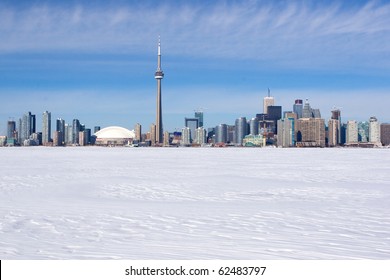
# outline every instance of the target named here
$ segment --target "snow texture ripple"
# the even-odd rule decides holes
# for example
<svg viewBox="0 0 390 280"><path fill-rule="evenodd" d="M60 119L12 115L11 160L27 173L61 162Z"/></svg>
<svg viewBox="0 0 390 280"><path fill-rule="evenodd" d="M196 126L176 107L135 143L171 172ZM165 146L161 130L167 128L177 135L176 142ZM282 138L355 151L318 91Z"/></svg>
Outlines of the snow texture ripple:
<svg viewBox="0 0 390 280"><path fill-rule="evenodd" d="M31 148L0 148L0 259L390 259L390 149L314 149L188 148L102 148L94 147L54 148L35 147Z"/></svg>

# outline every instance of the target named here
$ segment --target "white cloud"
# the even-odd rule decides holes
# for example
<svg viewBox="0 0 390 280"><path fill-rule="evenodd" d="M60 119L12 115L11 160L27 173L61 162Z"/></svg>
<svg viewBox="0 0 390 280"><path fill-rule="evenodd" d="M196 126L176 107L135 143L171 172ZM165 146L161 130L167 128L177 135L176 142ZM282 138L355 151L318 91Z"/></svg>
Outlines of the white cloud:
<svg viewBox="0 0 390 280"><path fill-rule="evenodd" d="M158 34L163 36L164 49L168 54L196 56L257 59L274 63L309 67L351 63L369 65L376 64L375 67L390 67L389 63L379 58L390 51L390 4L371 2L363 6L344 7L340 4L313 4L303 1L290 1L283 4L274 1L266 2L219 2L207 5L168 3L155 7L151 4L136 4L125 6L93 6L79 5L69 8L45 5L22 9L10 6L1 7L0 16L1 36L0 52L60 50L70 50L94 52L113 52L124 51L132 53L150 53L155 47L155 41Z"/></svg>

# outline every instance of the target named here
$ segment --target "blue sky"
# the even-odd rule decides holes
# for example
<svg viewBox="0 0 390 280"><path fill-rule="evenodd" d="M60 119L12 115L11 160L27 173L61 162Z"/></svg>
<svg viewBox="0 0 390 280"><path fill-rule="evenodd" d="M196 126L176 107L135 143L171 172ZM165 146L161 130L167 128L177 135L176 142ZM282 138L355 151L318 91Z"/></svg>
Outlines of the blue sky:
<svg viewBox="0 0 390 280"><path fill-rule="evenodd" d="M233 124L235 119L241 116L249 118L262 111L262 99L270 88L277 105L282 105L284 110L292 110L293 100L308 98L312 107L321 109L322 116L327 120L334 105L341 108L343 119L367 120L371 116L376 116L380 122L390 122L390 3L386 1L206 1L145 1L21 1L0 1L0 134L4 134L8 117L17 119L25 112L30 111L38 116L38 130L43 110L51 111L53 120L61 117L70 123L73 118L77 118L88 127L116 125L132 128L137 121L147 129L155 120L155 107L156 83L154 76L157 60L157 37L162 36L162 67L165 73L163 84L163 121L165 130L180 129L184 124L184 117L192 116L195 108L204 108L206 126L211 127L223 123Z"/></svg>

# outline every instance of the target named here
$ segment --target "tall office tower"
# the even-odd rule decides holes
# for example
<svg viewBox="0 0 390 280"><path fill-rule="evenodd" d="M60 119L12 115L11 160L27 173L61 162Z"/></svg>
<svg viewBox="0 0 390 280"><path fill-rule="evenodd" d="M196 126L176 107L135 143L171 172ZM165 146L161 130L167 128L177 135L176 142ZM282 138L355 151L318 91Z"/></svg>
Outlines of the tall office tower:
<svg viewBox="0 0 390 280"><path fill-rule="evenodd" d="M42 141L43 145L47 145L47 143L51 142L51 113L47 111L46 110L43 114L42 125Z"/></svg>
<svg viewBox="0 0 390 280"><path fill-rule="evenodd" d="M298 146L319 147L325 147L325 123L324 119L314 118L302 118L297 120L297 137L296 141Z"/></svg>
<svg viewBox="0 0 390 280"><path fill-rule="evenodd" d="M320 109L312 109L312 117L315 118L321 118L321 116Z"/></svg>
<svg viewBox="0 0 390 280"><path fill-rule="evenodd" d="M64 120L60 118L59 117L56 121L56 131L61 131L59 132L65 133L65 120Z"/></svg>
<svg viewBox="0 0 390 280"><path fill-rule="evenodd" d="M137 123L135 126L135 138L134 140L141 142L142 128L141 124Z"/></svg>
<svg viewBox="0 0 390 280"><path fill-rule="evenodd" d="M185 127L188 127L190 130L191 131L190 136L190 141L192 142L194 139L196 134L196 130L199 126L199 119L197 118L185 118Z"/></svg>
<svg viewBox="0 0 390 280"><path fill-rule="evenodd" d="M302 118L312 118L312 110L310 105L308 99L306 99L305 102L302 112Z"/></svg>
<svg viewBox="0 0 390 280"><path fill-rule="evenodd" d="M340 131L339 126L340 128L340 124L339 120L335 119L330 119L328 123L328 143L329 147L333 147L337 146L340 142L339 140L340 136Z"/></svg>
<svg viewBox="0 0 390 280"><path fill-rule="evenodd" d="M268 96L264 97L263 100L263 112L264 114L268 114L268 106L273 106L274 104L274 97L271 97L270 95L270 91L268 88Z"/></svg>
<svg viewBox="0 0 390 280"><path fill-rule="evenodd" d="M196 133L194 142L197 144L202 145L206 143L206 138L207 140L206 134L206 130L202 127L200 127L196 129Z"/></svg>
<svg viewBox="0 0 390 280"><path fill-rule="evenodd" d="M360 142L365 143L369 141L369 123L366 121L362 122L359 122L358 125L358 142Z"/></svg>
<svg viewBox="0 0 390 280"><path fill-rule="evenodd" d="M157 126L155 124L151 124L150 129L150 138L151 144L152 146L156 145L157 141L156 140L156 132Z"/></svg>
<svg viewBox="0 0 390 280"><path fill-rule="evenodd" d="M101 127L99 126L95 126L94 129L94 133L95 133L101 130Z"/></svg>
<svg viewBox="0 0 390 280"><path fill-rule="evenodd" d="M74 119L73 121L72 130L72 144L76 144L76 146L79 142L79 133L81 130L81 125L79 120L78 119Z"/></svg>
<svg viewBox="0 0 390 280"><path fill-rule="evenodd" d="M250 121L249 130L249 134L252 135L258 135L259 133L259 122L258 118L252 118Z"/></svg>
<svg viewBox="0 0 390 280"><path fill-rule="evenodd" d="M247 129L247 121L245 117L241 117L235 120L235 139L234 143L241 145L242 145L244 137L248 134Z"/></svg>
<svg viewBox="0 0 390 280"><path fill-rule="evenodd" d="M215 143L218 144L223 143L227 143L228 137L228 126L225 124L219 124L215 129Z"/></svg>
<svg viewBox="0 0 390 280"><path fill-rule="evenodd" d="M156 143L162 143L163 141L163 132L162 115L162 111L161 90L161 80L163 79L164 75L164 74L161 68L161 46L160 39L159 37L158 46L158 60L157 69L155 73L155 78L157 81L157 101L156 122L156 135L155 139ZM154 144L153 141L152 144Z"/></svg>
<svg viewBox="0 0 390 280"><path fill-rule="evenodd" d="M184 145L190 145L191 143L191 131L189 127L184 127L182 130L182 137L181 144Z"/></svg>
<svg viewBox="0 0 390 280"><path fill-rule="evenodd" d="M273 122L272 128L272 132L275 134L277 134L277 122L282 116L282 107L280 106L268 106L268 109L267 120Z"/></svg>
<svg viewBox="0 0 390 280"><path fill-rule="evenodd" d="M198 118L199 122L198 126L201 127L205 126L204 125L204 115L203 111L200 110L202 109L199 109L195 111L195 118Z"/></svg>
<svg viewBox="0 0 390 280"><path fill-rule="evenodd" d="M295 119L293 118L286 118L278 120L278 129L279 127L277 138L277 145L283 147L291 147L295 146Z"/></svg>
<svg viewBox="0 0 390 280"><path fill-rule="evenodd" d="M340 144L341 142L341 132L340 134L341 128L341 113L340 109L336 109L336 108L331 111L331 119L336 120L338 120L338 125L337 130L338 136L337 140L337 144Z"/></svg>
<svg viewBox="0 0 390 280"><path fill-rule="evenodd" d="M380 127L381 138L381 142L383 146L389 146L390 144L390 124L386 123L382 123Z"/></svg>
<svg viewBox="0 0 390 280"><path fill-rule="evenodd" d="M381 141L380 136L380 125L376 117L371 117L369 120L369 141L370 143L374 143L376 145L380 145Z"/></svg>
<svg viewBox="0 0 390 280"><path fill-rule="evenodd" d="M16 122L14 121L8 121L7 124L7 139L15 139L16 126Z"/></svg>
<svg viewBox="0 0 390 280"><path fill-rule="evenodd" d="M35 115L32 115L31 112L29 112L25 114L19 120L19 138L18 140L20 144L23 144L24 141L28 139L31 135L32 134L36 132L36 119Z"/></svg>
<svg viewBox="0 0 390 280"><path fill-rule="evenodd" d="M346 144L358 143L358 126L356 121L355 120L351 120L347 122L346 140Z"/></svg>
<svg viewBox="0 0 390 280"><path fill-rule="evenodd" d="M300 118L302 118L303 106L303 101L301 99L297 99L296 98L295 103L293 106L293 111L297 116L298 120Z"/></svg>

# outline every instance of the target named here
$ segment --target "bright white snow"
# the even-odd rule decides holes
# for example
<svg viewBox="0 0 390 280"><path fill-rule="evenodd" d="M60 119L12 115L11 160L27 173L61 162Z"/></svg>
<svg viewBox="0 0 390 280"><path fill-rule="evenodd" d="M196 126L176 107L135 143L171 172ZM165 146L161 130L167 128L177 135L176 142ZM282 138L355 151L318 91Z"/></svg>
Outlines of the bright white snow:
<svg viewBox="0 0 390 280"><path fill-rule="evenodd" d="M196 148L65 148L0 148L0 259L361 259L390 259L390 149L316 149Z"/></svg>

